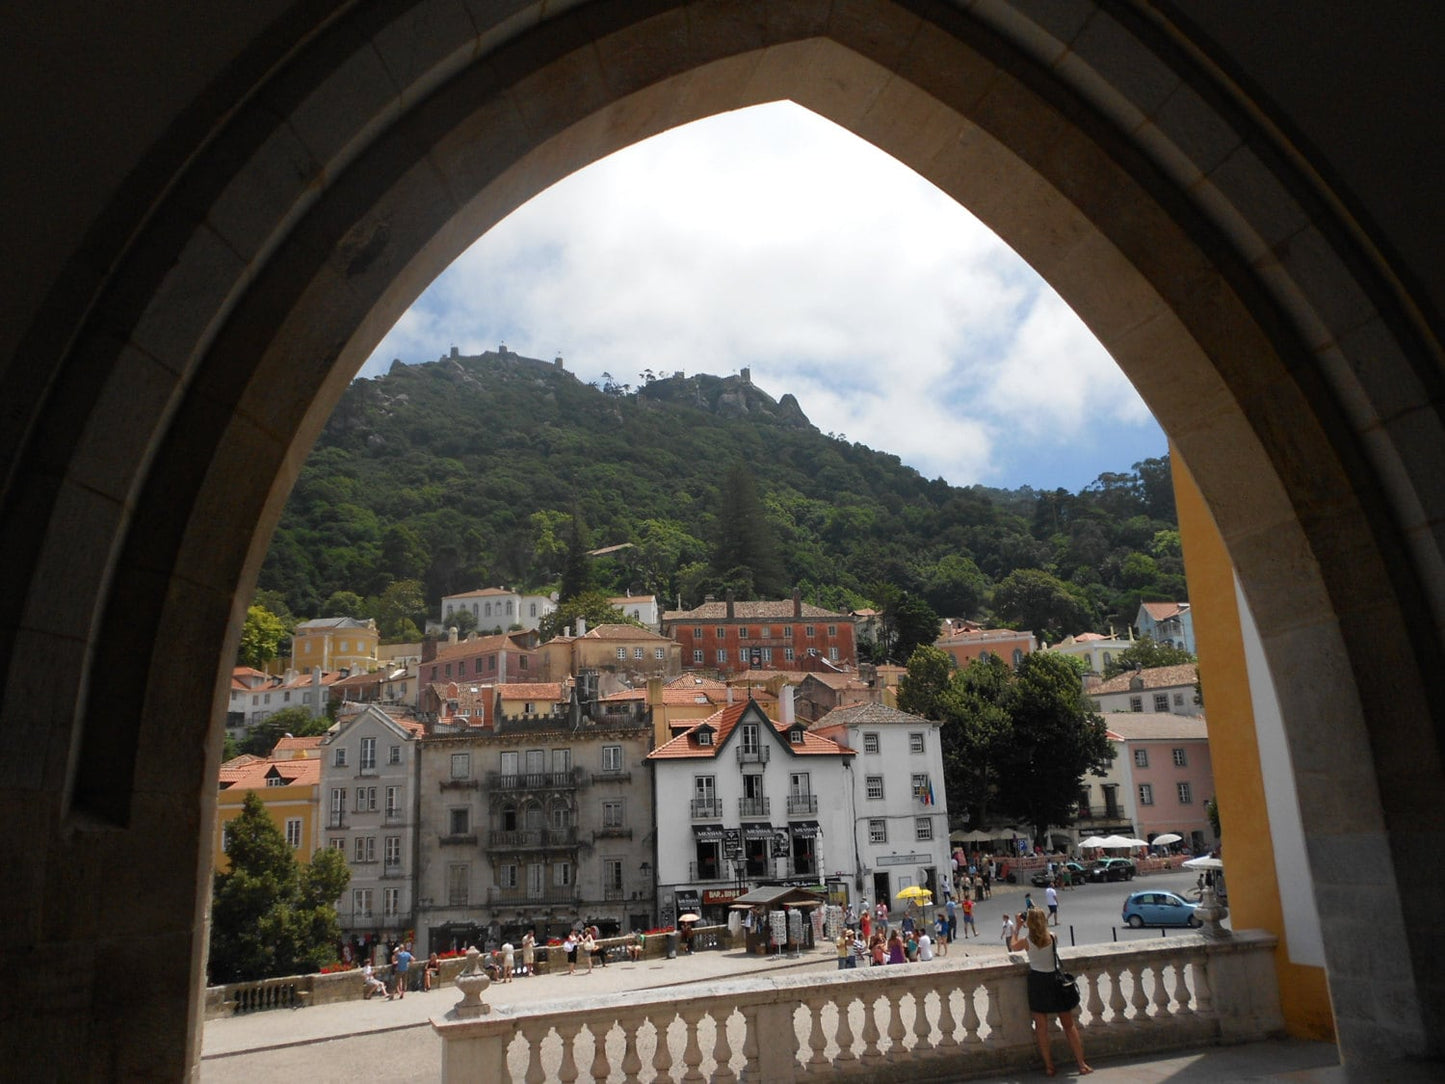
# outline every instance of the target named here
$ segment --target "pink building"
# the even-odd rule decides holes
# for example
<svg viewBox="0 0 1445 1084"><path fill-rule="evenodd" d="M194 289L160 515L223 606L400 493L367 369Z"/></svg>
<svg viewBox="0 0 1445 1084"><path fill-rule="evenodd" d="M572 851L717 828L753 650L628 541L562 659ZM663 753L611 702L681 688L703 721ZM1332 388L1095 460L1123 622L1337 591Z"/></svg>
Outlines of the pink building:
<svg viewBox="0 0 1445 1084"><path fill-rule="evenodd" d="M1214 796L1214 782L1205 718L1152 712L1116 712L1103 715L1111 739L1117 746L1123 775L1128 781L1136 834L1147 841L1166 833L1175 833L1197 853L1213 848L1217 841L1205 810L1206 802Z"/></svg>

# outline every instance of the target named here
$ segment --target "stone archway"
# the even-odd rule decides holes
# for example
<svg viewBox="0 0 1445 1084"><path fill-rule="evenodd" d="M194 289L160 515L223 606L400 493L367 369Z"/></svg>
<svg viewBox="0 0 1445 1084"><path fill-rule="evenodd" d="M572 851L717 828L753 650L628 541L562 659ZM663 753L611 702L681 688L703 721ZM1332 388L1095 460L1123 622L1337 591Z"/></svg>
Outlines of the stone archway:
<svg viewBox="0 0 1445 1084"><path fill-rule="evenodd" d="M1407 893L1395 869L1441 827L1438 697L1442 557L1430 525L1439 489L1438 343L1384 256L1297 149L1178 25L1107 2L1030 16L1005 5L779 2L763 5L606 2L491 16L418 0L389 8L345 7L320 24L279 28L212 85L224 108L159 173L117 186L109 220L72 257L21 344L44 377L27 382L6 371L10 415L0 553L13 573L0 601L6 667L3 806L27 841L17 872L18 927L34 952L74 962L6 1030L50 1041L2 1051L14 1063L64 1075L175 1076L193 1066L222 676L267 538L310 442L371 345L433 275L487 227L554 179L634 140L717 111L788 97L836 121L923 173L989 223L1052 283L1108 346L1181 450L1211 507L1256 613L1284 708L1323 919L1332 995L1346 1057L1439 1054L1439 983L1402 931L1425 921L1441 875L1416 867ZM116 997L114 974L132 975L146 997ZM1372 860L1346 869L1332 857L1345 847Z"/></svg>

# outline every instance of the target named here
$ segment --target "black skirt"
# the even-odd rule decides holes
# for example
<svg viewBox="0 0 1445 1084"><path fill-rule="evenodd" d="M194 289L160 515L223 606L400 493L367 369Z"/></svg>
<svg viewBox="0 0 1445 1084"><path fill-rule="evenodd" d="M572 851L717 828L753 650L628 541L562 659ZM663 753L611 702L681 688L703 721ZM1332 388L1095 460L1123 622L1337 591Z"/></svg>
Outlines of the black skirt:
<svg viewBox="0 0 1445 1084"><path fill-rule="evenodd" d="M1028 998L1029 1010L1033 1013L1056 1014L1072 1011L1072 1006L1054 971L1044 972L1030 969L1028 973Z"/></svg>

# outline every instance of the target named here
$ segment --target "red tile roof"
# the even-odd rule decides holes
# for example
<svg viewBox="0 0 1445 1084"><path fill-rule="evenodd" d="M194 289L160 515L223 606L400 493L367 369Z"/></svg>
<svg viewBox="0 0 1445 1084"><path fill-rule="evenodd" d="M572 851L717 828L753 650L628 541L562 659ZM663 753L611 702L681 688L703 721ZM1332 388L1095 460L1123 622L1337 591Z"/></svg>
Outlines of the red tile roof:
<svg viewBox="0 0 1445 1084"><path fill-rule="evenodd" d="M513 700L520 699L543 700L551 702L560 702L569 698L561 682L551 682L549 683L513 683L499 684L495 686L497 695L503 698Z"/></svg>
<svg viewBox="0 0 1445 1084"><path fill-rule="evenodd" d="M664 743L648 755L647 759L679 759L692 758L715 759L744 715L751 708L761 722L769 723L781 737L782 743L795 755L849 755L853 752L811 731L804 731L802 744L790 743L788 735L788 728L768 718L754 700L750 700L727 707L704 720L694 723L684 732ZM705 726L714 730L713 742L708 745L699 745L696 740L696 731Z"/></svg>
<svg viewBox="0 0 1445 1084"><path fill-rule="evenodd" d="M1136 671L1125 671L1085 691L1087 696L1127 693L1134 690L1131 683L1136 676L1142 680L1142 691L1183 686L1193 686L1198 680L1197 664L1187 663L1170 666L1146 668Z"/></svg>
<svg viewBox="0 0 1445 1084"><path fill-rule="evenodd" d="M1101 715L1113 740L1204 740L1208 737L1206 720L1201 716L1186 716L1163 712L1111 712Z"/></svg>
<svg viewBox="0 0 1445 1084"><path fill-rule="evenodd" d="M1190 604L1170 601L1140 603L1142 607L1155 621L1161 621L1178 615L1190 609Z"/></svg>
<svg viewBox="0 0 1445 1084"><path fill-rule="evenodd" d="M733 603L733 620L758 620L783 621L796 620L793 601L789 599L776 601L739 601ZM728 603L724 601L705 602L692 610L666 611L663 621L681 623L696 621L703 623L727 620ZM853 620L849 614L826 610L808 603L801 603L801 617L805 619L821 619L828 618L851 624Z"/></svg>

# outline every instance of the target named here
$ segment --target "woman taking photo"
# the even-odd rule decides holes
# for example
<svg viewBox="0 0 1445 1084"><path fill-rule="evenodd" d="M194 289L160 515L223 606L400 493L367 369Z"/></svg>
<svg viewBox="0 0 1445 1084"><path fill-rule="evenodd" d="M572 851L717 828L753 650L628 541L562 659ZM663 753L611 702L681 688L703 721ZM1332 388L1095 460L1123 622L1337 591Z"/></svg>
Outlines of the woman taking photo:
<svg viewBox="0 0 1445 1084"><path fill-rule="evenodd" d="M1055 1075L1048 1033L1050 1015L1058 1016L1070 1048L1077 1062L1079 1075L1093 1072L1085 1061L1082 1045L1073 1014L1073 1005L1069 1003L1063 987L1056 977L1056 938L1049 932L1047 915L1036 907L1018 915L1017 935L1009 945L1010 951L1027 951L1029 963L1028 986L1028 1002L1036 1037L1047 1075Z"/></svg>

